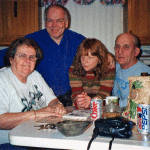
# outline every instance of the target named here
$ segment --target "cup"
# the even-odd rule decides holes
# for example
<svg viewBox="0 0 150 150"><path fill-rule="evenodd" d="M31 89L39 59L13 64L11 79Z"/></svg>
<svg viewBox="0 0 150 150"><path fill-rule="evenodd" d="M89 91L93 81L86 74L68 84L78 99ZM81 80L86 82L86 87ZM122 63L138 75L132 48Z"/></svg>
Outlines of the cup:
<svg viewBox="0 0 150 150"><path fill-rule="evenodd" d="M105 104L108 105L112 103L115 105L119 106L119 100L117 96L107 96L109 97L105 97L107 98L103 100L105 100Z"/></svg>

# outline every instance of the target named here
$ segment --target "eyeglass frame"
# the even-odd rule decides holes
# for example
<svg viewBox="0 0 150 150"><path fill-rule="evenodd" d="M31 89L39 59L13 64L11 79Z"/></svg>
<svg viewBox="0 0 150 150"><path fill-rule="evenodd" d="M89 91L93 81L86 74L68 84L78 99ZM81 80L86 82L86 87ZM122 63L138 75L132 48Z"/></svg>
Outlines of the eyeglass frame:
<svg viewBox="0 0 150 150"><path fill-rule="evenodd" d="M23 60L27 60L29 58L30 61L35 62L39 59L34 55L31 55L28 57L27 54L23 53L19 54L16 53L15 55L19 57L19 58ZM35 60L32 60L32 57L34 56ZM23 55L27 57L22 57L20 56L24 56Z"/></svg>

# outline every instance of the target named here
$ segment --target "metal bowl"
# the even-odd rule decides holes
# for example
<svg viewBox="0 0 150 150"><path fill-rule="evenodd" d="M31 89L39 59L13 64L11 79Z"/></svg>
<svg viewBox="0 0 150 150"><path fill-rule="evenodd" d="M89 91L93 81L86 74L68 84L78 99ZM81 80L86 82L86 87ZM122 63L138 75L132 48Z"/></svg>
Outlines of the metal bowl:
<svg viewBox="0 0 150 150"><path fill-rule="evenodd" d="M89 125L90 125L91 121L77 121L69 120L65 120L61 122L58 122L57 124L57 128L59 131L59 132L68 137L71 136L76 136L80 135L86 130Z"/></svg>

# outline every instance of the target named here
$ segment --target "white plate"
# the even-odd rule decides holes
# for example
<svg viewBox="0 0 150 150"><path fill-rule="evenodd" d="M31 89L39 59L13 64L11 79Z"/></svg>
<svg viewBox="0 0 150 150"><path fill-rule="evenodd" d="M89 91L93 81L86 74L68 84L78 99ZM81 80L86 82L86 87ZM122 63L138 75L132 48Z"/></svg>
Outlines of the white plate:
<svg viewBox="0 0 150 150"><path fill-rule="evenodd" d="M63 115L62 119L63 118L65 120L72 120L81 121L85 121L89 119L90 117L90 110L74 110L73 112Z"/></svg>

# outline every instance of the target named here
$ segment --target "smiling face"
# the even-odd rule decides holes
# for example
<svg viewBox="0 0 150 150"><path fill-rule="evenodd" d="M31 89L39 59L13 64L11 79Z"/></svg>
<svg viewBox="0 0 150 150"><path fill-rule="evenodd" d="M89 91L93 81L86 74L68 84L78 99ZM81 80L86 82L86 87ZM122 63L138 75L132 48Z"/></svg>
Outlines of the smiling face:
<svg viewBox="0 0 150 150"><path fill-rule="evenodd" d="M46 19L45 26L47 30L47 31L52 39L53 39L58 45L63 37L64 32L65 30L68 26L68 20L66 18L64 10L61 8L55 7L51 7L53 8L50 8L47 14Z"/></svg>
<svg viewBox="0 0 150 150"><path fill-rule="evenodd" d="M119 36L116 41L115 46L115 54L116 60L120 65L122 69L127 69L131 67L132 66L138 62L136 61L138 61L136 57L139 55L140 51L140 49L135 46L134 39L132 35L130 34L123 34Z"/></svg>
<svg viewBox="0 0 150 150"><path fill-rule="evenodd" d="M92 53L88 53L87 57L86 55L81 56L81 64L85 71L88 71L96 67L99 61L97 56L94 56L90 54Z"/></svg>
<svg viewBox="0 0 150 150"><path fill-rule="evenodd" d="M21 82L26 83L27 78L33 71L35 67L36 61L31 61L29 58L30 55L30 57L32 56L36 56L36 52L34 48L33 47L29 47L26 45L20 45L22 46L18 46L17 49L16 54L19 54L17 55L15 55L14 58L10 58L10 62L12 71L15 75ZM20 54L26 54L28 57L27 59L22 59L18 56Z"/></svg>

